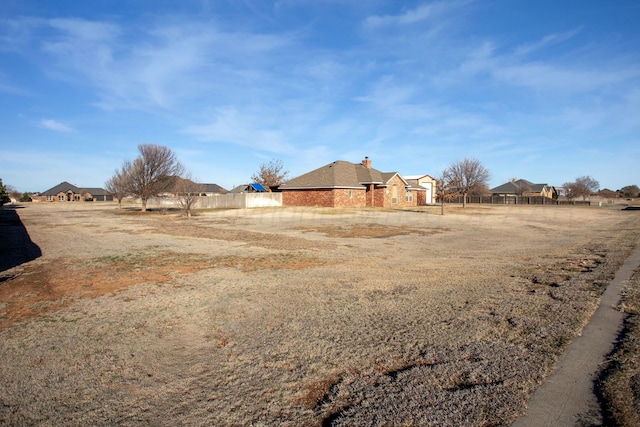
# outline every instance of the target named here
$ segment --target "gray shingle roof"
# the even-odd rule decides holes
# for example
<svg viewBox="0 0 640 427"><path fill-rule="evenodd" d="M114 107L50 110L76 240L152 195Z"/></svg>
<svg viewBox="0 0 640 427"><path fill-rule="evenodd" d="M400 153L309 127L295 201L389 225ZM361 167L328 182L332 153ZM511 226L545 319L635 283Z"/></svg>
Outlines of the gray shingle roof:
<svg viewBox="0 0 640 427"><path fill-rule="evenodd" d="M362 189L364 185L368 184L385 185L397 172L384 173L374 168L368 168L360 163L353 163L339 160L292 179L280 185L280 189L286 190L295 189L316 189L347 188Z"/></svg>
<svg viewBox="0 0 640 427"><path fill-rule="evenodd" d="M415 190L426 191L426 188L420 185L418 179L409 179L405 178L405 182L406 182L409 189Z"/></svg>
<svg viewBox="0 0 640 427"><path fill-rule="evenodd" d="M528 186L528 191L535 192L541 192L548 184L535 184L529 181L522 179L520 179L514 182L508 182L492 189L490 191L495 194L516 194L521 190L523 186Z"/></svg>
<svg viewBox="0 0 640 427"><path fill-rule="evenodd" d="M516 193L517 191L517 186L516 184L512 182L508 182L508 183L503 184L490 190L493 193L502 193L507 194Z"/></svg>
<svg viewBox="0 0 640 427"><path fill-rule="evenodd" d="M47 196L54 196L61 192L66 193L70 190L75 194L85 193L87 192L94 196L100 196L112 194L102 188L78 187L65 181L61 183L42 193L42 195Z"/></svg>
<svg viewBox="0 0 640 427"><path fill-rule="evenodd" d="M217 193L224 194L228 192L227 190L216 184L213 183L209 184L201 184L204 188L204 192L209 193Z"/></svg>
<svg viewBox="0 0 640 427"><path fill-rule="evenodd" d="M53 196L61 192L67 192L67 191L72 189L73 193L79 194L80 190L79 188L65 181L61 183L42 193L43 195L48 196Z"/></svg>
<svg viewBox="0 0 640 427"><path fill-rule="evenodd" d="M97 196L110 195L111 193L102 188L83 188L80 190L84 190L89 193L93 196Z"/></svg>

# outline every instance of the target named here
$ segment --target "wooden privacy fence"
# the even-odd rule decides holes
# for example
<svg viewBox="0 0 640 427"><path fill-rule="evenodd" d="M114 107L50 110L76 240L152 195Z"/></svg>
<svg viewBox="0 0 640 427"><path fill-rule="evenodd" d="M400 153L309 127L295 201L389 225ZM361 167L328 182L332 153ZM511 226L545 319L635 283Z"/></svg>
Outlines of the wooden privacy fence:
<svg viewBox="0 0 640 427"><path fill-rule="evenodd" d="M471 204L486 204L509 205L584 205L589 206L591 201L578 201L562 200L539 196L466 196L466 203ZM450 203L462 203L462 195L446 202Z"/></svg>
<svg viewBox="0 0 640 427"><path fill-rule="evenodd" d="M263 207L282 206L282 193L274 193L231 193L213 196L205 196L199 197L194 208L248 208Z"/></svg>

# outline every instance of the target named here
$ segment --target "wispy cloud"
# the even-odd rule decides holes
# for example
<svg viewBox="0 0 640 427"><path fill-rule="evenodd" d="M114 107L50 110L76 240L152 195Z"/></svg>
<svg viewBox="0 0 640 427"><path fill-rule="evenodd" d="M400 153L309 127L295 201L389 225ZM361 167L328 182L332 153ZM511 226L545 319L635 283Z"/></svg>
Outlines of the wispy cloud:
<svg viewBox="0 0 640 427"><path fill-rule="evenodd" d="M556 59L553 54L535 61L525 59L526 55L554 43L559 43L572 37L576 32L568 32L561 35L547 36L540 41L529 45L522 45L513 53L500 53L500 46L492 40L484 40L466 53L466 58L462 58L458 68L435 77L435 81L442 84L463 84L486 77L491 79L487 82L505 88L524 88L530 90L532 95L537 95L541 92L553 93L555 99L567 94L595 94L622 90L628 84L640 77L640 69L637 64L627 61L617 62L611 61L607 64L595 64L591 62L570 61L563 59Z"/></svg>
<svg viewBox="0 0 640 427"><path fill-rule="evenodd" d="M119 26L109 23L89 21L81 19L50 19L47 23L50 29L54 30L52 35L43 39L41 43L41 48L57 60L57 66L67 69L71 68L76 70L82 74L99 72L110 66L113 60L114 50L121 32Z"/></svg>
<svg viewBox="0 0 640 427"><path fill-rule="evenodd" d="M441 17L450 11L470 2L469 0L453 0L451 1L442 1L419 5L415 8L411 9L405 9L401 12L397 14L375 15L368 16L363 23L364 27L370 29L385 27L414 25L429 20L435 20Z"/></svg>
<svg viewBox="0 0 640 427"><path fill-rule="evenodd" d="M0 92L3 93L16 95L23 96L30 96L31 94L30 92L24 89L8 84L4 84L0 81Z"/></svg>
<svg viewBox="0 0 640 427"><path fill-rule="evenodd" d="M96 100L94 104L109 111L124 108L144 110L177 108L177 103L214 96L218 99L230 98L253 84L265 84L265 78L275 78L280 71L287 71L286 65L290 60L279 55L298 37L293 33L271 34L240 30L225 31L215 22L200 20L182 21L178 18L149 20L143 27L126 27L119 23L75 18L45 20L18 19L0 36L0 50L19 52L26 57L34 56L34 50L48 55L45 70L50 78L72 85L93 88ZM243 86L237 83L244 79Z"/></svg>
<svg viewBox="0 0 640 427"><path fill-rule="evenodd" d="M536 42L528 44L524 44L516 47L515 52L516 55L526 55L554 45L559 44L572 38L580 33L581 29L575 29L575 30L554 34L546 35L540 40Z"/></svg>
<svg viewBox="0 0 640 427"><path fill-rule="evenodd" d="M295 147L288 143L282 131L276 128L261 126L261 118L247 113L242 113L232 108L221 108L216 113L214 118L208 124L188 126L183 131L202 141L224 144L231 144L274 153L289 153L294 151Z"/></svg>
<svg viewBox="0 0 640 427"><path fill-rule="evenodd" d="M43 119L38 123L40 127L58 132L64 132L66 133L75 131L75 129L65 124L55 120L51 119Z"/></svg>

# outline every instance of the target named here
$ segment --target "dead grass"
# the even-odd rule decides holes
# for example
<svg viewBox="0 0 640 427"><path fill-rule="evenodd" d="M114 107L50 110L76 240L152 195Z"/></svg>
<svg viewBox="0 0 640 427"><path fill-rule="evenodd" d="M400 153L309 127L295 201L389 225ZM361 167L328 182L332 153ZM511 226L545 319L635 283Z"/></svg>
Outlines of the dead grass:
<svg viewBox="0 0 640 427"><path fill-rule="evenodd" d="M81 298L93 298L121 291L131 286L151 283L159 285L170 281L178 276L192 274L204 269L221 268L236 268L245 272L286 269L297 270L321 265L325 262L317 258L298 253L277 253L269 256L245 257L234 255L207 257L200 254L173 253L169 251L156 252L151 250L147 252L105 256L76 263L66 260L57 260L44 264L40 263L28 266L15 276L9 277L7 281L0 289L0 330L26 319L65 307Z"/></svg>
<svg viewBox="0 0 640 427"><path fill-rule="evenodd" d="M621 309L627 314L623 331L615 351L612 355L608 367L605 371L599 384L599 391L607 410L608 420L611 424L624 427L635 427L640 425L640 362L638 358L640 351L640 271L636 271L631 281L627 284L621 305Z"/></svg>
<svg viewBox="0 0 640 427"><path fill-rule="evenodd" d="M33 240L42 249L43 257L2 273L0 299L0 424L145 425L203 424L208 425L506 425L524 411L525 402L571 339L578 334L597 306L603 288L640 238L640 218L633 213L602 209L528 208L497 207L446 213L444 217L423 212L369 210L332 212L309 209L277 209L204 212L188 221L179 214L154 215L122 214L93 205L79 209L48 205L26 208L19 212Z"/></svg>
<svg viewBox="0 0 640 427"><path fill-rule="evenodd" d="M320 233L333 238L388 238L388 237L409 235L422 236L436 234L448 231L446 228L440 229L436 228L430 229L402 226L393 226L378 224L355 224L353 225L341 226L337 225L317 227L300 227L296 229L306 233L313 232Z"/></svg>

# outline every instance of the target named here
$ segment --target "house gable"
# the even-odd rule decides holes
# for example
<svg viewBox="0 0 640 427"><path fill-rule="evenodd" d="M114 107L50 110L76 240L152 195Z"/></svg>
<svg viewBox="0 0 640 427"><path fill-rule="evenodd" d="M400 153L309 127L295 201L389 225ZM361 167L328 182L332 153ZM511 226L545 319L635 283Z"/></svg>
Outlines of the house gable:
<svg viewBox="0 0 640 427"><path fill-rule="evenodd" d="M73 193L79 194L81 189L65 181L61 183L42 193L42 195L47 196L54 196L63 193L65 194L70 191Z"/></svg>

